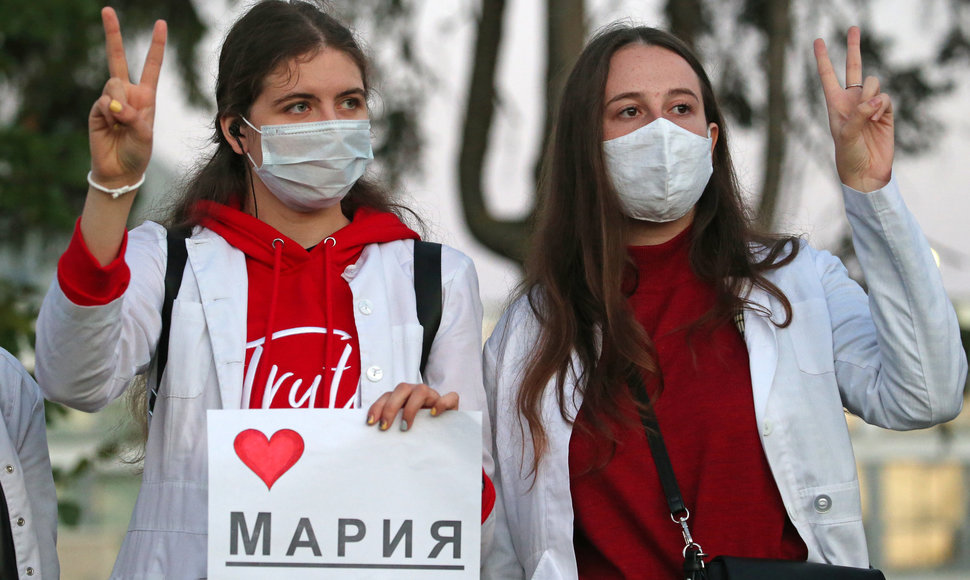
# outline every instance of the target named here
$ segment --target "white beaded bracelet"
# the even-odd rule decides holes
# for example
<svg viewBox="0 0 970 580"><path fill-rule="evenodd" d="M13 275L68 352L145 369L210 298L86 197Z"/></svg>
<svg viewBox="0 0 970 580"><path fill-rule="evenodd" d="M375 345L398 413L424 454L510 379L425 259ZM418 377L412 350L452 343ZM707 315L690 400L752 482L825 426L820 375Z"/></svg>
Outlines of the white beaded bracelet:
<svg viewBox="0 0 970 580"><path fill-rule="evenodd" d="M114 188L108 188L92 180L92 170L87 175L87 181L90 186L95 189L111 195L114 200L123 195L139 188L144 184L146 175L144 173L141 177L135 184Z"/></svg>

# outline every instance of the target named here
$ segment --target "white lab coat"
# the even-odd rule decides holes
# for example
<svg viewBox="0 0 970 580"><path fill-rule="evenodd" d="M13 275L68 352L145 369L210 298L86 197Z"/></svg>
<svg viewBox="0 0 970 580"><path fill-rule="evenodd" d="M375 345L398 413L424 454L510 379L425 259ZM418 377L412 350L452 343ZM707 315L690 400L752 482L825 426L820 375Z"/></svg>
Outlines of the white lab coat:
<svg viewBox="0 0 970 580"><path fill-rule="evenodd" d="M128 531L111 578L146 580L205 577L206 573L207 486L206 410L241 408L248 290L245 256L215 232L197 227L187 242L188 262L179 294L173 305L169 355L147 442L143 480ZM47 397L81 410L96 411L123 393L135 375L149 369L160 331L167 247L165 229L149 221L130 232L125 259L131 271L131 281L123 296L105 306L83 307L70 303L55 280L43 304L37 327L37 379ZM352 291L361 357L361 397L363 409L401 382L421 382L419 368L423 331L417 319L413 286L413 241L366 245L358 262L342 272ZM480 359L482 309L473 262L461 253L445 246L442 252L443 317L431 350L423 381L442 392L458 392L462 410L486 410ZM491 475L489 420L485 412L483 466ZM482 531L483 543L490 537L491 518Z"/></svg>
<svg viewBox="0 0 970 580"><path fill-rule="evenodd" d="M855 248L869 287L869 296L850 278L838 258L803 244L795 261L766 275L790 300L793 310L792 324L782 329L755 308L744 311L744 338L748 348L755 411L764 451L790 518L807 546L809 560L861 567L869 565L862 518L857 472L843 408L875 425L895 429L919 429L952 419L960 412L967 367L957 321L925 238L903 202L894 179L884 189L866 194L844 187L845 206L852 229ZM568 451L572 425L561 418L552 388L544 393L542 418L549 440L535 483L527 473L532 463L532 441L520 428L516 406L517 387L524 364L536 342L537 324L527 302L522 298L504 314L485 348L485 381L494 428L498 520L492 553L485 559L485 578L577 579L573 537L573 515L569 485ZM776 322L785 318L781 304L762 290L752 289L748 298L769 310ZM569 414L574 417L582 402L573 380L567 380L564 399L570 403Z"/></svg>
<svg viewBox="0 0 970 580"><path fill-rule="evenodd" d="M37 385L19 362L7 351L0 349L0 480L7 506L20 579L59 579L59 567L56 549L57 519L57 501L48 450L43 399Z"/></svg>

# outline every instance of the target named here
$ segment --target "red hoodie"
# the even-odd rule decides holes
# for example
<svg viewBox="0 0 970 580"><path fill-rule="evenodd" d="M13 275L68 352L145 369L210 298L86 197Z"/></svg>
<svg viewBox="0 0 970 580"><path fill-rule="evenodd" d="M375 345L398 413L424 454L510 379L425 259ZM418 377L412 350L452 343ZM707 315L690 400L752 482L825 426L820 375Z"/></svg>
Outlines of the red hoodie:
<svg viewBox="0 0 970 580"><path fill-rule="evenodd" d="M342 275L345 268L357 261L365 245L419 237L393 214L362 208L357 211L349 224L308 250L265 223L237 209L210 202L200 202L197 207L201 215L200 224L217 233L246 255L249 288L248 295L246 365L243 408L353 408L357 405L360 362L357 333L353 313L353 299L349 285Z"/></svg>

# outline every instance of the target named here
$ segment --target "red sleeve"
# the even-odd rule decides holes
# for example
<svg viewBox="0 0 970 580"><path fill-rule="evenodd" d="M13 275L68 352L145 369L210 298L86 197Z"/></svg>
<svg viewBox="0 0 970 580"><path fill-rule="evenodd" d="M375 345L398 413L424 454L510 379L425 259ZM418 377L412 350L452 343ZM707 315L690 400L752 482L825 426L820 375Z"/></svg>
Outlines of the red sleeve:
<svg viewBox="0 0 970 580"><path fill-rule="evenodd" d="M485 473L483 469L482 476L482 512L481 519L483 524L485 522L493 510L496 499L496 494L493 482L491 480Z"/></svg>
<svg viewBox="0 0 970 580"><path fill-rule="evenodd" d="M84 241L80 231L80 219L78 219L69 246L59 260L57 270L58 283L65 295L72 303L82 306L97 306L106 304L120 297L126 289L130 280L130 271L123 258L127 243L127 231L124 235L118 257L105 266L101 266L97 259L91 254Z"/></svg>

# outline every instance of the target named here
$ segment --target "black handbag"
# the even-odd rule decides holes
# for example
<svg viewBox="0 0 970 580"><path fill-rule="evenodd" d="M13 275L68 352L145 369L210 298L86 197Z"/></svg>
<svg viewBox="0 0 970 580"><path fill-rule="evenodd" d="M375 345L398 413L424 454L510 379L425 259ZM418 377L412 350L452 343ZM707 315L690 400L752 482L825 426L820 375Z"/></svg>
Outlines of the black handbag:
<svg viewBox="0 0 970 580"><path fill-rule="evenodd" d="M780 560L719 556L706 564L706 579L711 580L781 579L786 580L885 580L885 576L880 570L850 567L810 562L799 562L787 560Z"/></svg>
<svg viewBox="0 0 970 580"><path fill-rule="evenodd" d="M690 513L683 500L655 415L651 412L640 411L641 420L673 521L680 526L685 543L684 552L684 580L885 580L884 574L880 570L858 568L811 562L725 556L718 556L705 564L702 548L692 537L688 524ZM649 409L649 399L639 371L632 371L627 383L642 409Z"/></svg>

